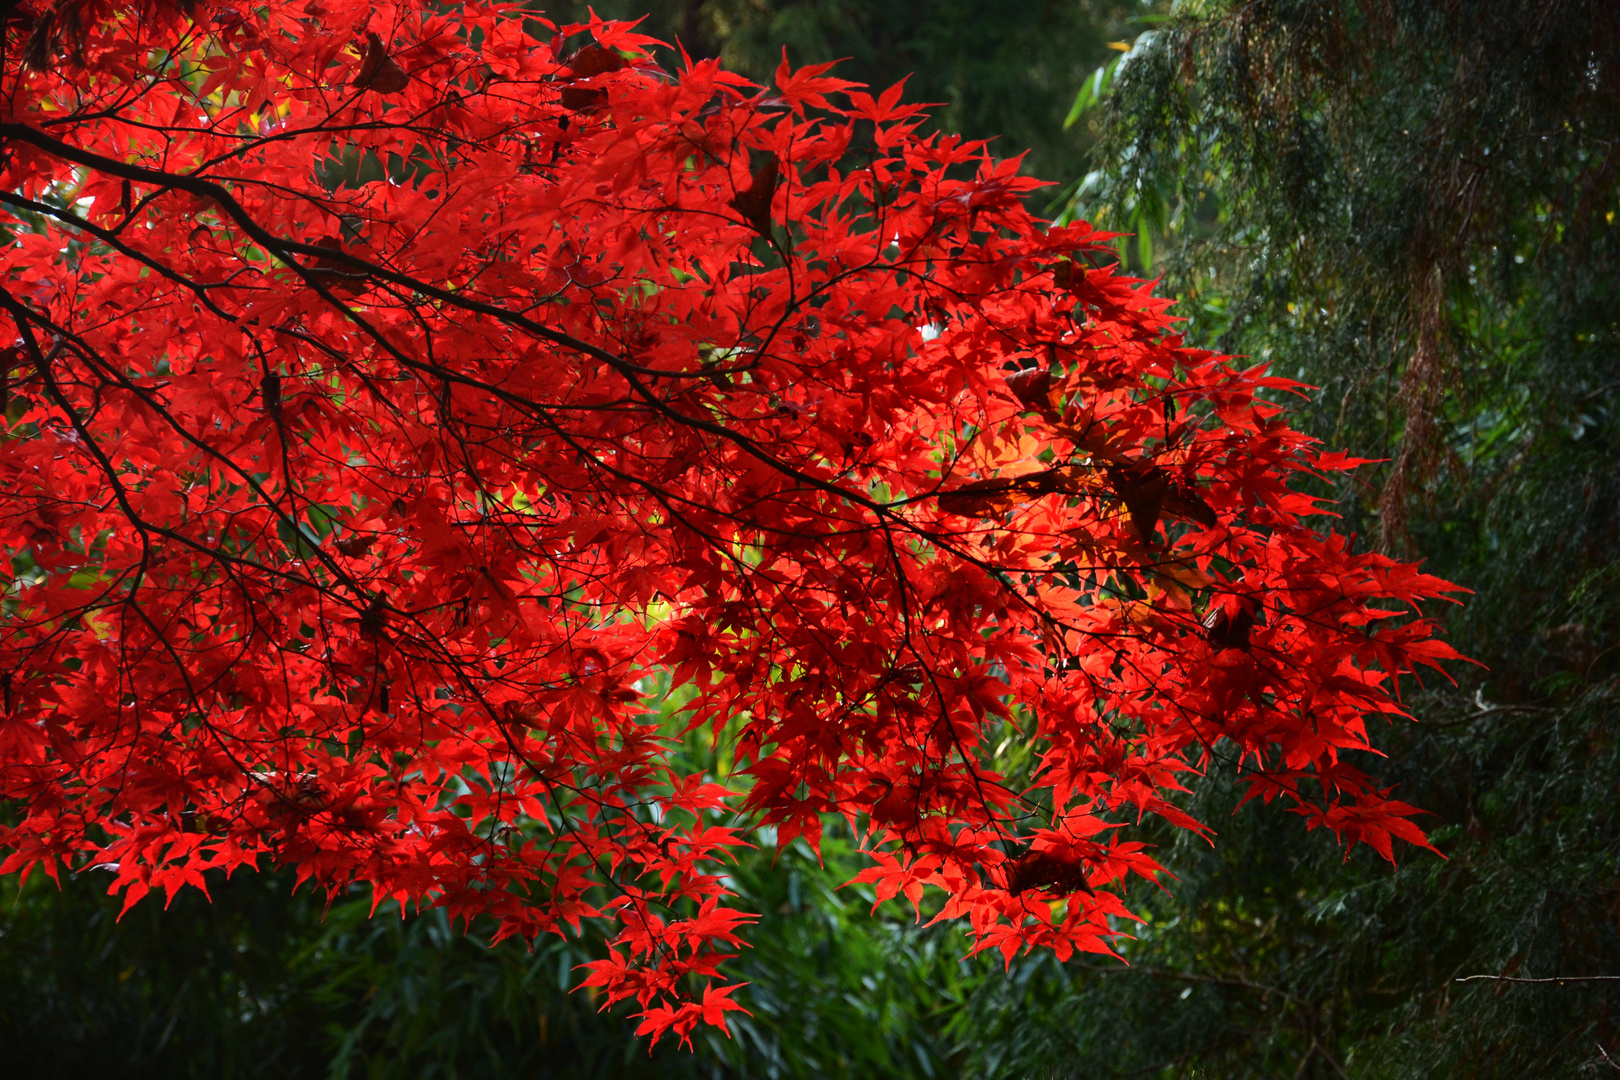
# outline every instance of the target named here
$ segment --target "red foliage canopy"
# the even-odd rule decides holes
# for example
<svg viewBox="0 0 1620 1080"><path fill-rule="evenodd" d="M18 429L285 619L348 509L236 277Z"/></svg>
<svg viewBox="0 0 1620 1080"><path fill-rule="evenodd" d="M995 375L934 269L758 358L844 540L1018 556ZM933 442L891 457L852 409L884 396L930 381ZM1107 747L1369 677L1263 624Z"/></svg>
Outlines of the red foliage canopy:
<svg viewBox="0 0 1620 1080"><path fill-rule="evenodd" d="M1288 428L1274 399L1294 384L1181 344L1165 301L1108 266L1100 233L1036 221L1021 202L1036 184L971 142L918 134L918 108L785 61L768 89L701 62L667 75L626 25L552 26L512 5L27 0L6 6L0 118L7 421L0 443L0 539L9 555L0 624L2 871L107 866L128 901L271 860L331 888L367 881L378 895L497 919L503 937L606 919L616 937L584 981L639 1004L645 1032L682 1034L737 1007L718 969L750 917L727 906L724 860L759 825L817 843L824 814L845 814L865 839L878 898L944 890L942 917L967 916L978 948L1108 951L1125 875L1159 871L1126 827L1146 814L1206 832L1169 799L1217 756L1241 763L1255 793L1381 852L1424 836L1342 753L1369 748L1364 718L1395 713L1398 675L1453 655L1414 609L1448 585L1312 528L1318 501L1294 489L1305 474L1352 467ZM645 698L657 672L691 695L685 721L735 741L735 772L683 775ZM990 740L1010 734L1035 750L1034 769L1004 775Z"/></svg>

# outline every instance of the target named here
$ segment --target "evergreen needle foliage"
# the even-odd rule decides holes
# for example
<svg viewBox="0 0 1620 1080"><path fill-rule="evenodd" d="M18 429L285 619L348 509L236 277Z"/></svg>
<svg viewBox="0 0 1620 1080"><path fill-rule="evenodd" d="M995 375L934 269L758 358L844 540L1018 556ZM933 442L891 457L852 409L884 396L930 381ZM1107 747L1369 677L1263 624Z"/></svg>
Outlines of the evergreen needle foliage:
<svg viewBox="0 0 1620 1080"><path fill-rule="evenodd" d="M1279 843L1274 818L1246 813L1230 820L1221 854L1177 842L1166 861L1183 879L1132 948L1133 975L1051 975L1072 993L1039 992L1048 1020L1021 1027L1021 1042L1112 1025L1149 1034L1132 1066L1170 1076L1573 1077L1613 1072L1615 982L1517 983L1461 976L1532 978L1620 976L1620 841L1612 798L1620 775L1614 742L1620 631L1614 558L1620 525L1616 392L1620 390L1620 22L1606 3L1365 3L1185 3L1154 23L1107 79L1105 102L1084 115L1102 150L1070 211L1132 233L1121 254L1179 295L1194 340L1259 359L1320 389L1300 409L1303 426L1332 445L1378 460L1332 494L1363 543L1425 555L1427 568L1475 591L1446 622L1455 642L1484 666L1408 699L1420 726L1397 729L1375 774L1442 822L1433 834L1448 860L1409 859L1395 872L1321 848L1302 858ZM1079 1076L1104 1066L1101 1041L1071 1039ZM1191 901L1198 916L1168 916Z"/></svg>

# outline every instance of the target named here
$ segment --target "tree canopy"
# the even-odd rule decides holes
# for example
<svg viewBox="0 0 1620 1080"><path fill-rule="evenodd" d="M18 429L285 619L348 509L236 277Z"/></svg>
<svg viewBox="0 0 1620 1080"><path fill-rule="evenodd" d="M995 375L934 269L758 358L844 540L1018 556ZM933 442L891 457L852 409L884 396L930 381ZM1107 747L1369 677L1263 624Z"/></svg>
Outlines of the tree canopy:
<svg viewBox="0 0 1620 1080"><path fill-rule="evenodd" d="M1109 237L1080 222L1047 227L1023 203L1036 184L974 142L919 131L920 108L783 60L766 88L701 61L667 73L645 58L651 41L620 23L553 25L521 7L151 3L136 9L91 1L11 10L1 71L0 202L12 219L1 304L13 326L0 518L11 557L0 647L0 793L18 809L0 831L8 871L107 869L127 902L208 883L207 873L278 864L332 892L364 882L377 900L494 920L496 939L606 927L584 983L639 1007L643 1033L689 1035L740 1007L723 969L754 915L733 904L727 862L761 830L818 845L827 815L848 820L878 900L941 890L940 919L966 918L976 949L1110 952L1123 927L1127 878L1159 879L1140 822L1209 835L1177 799L1220 762L1239 769L1245 792L1390 858L1394 839L1426 843L1407 805L1361 769L1369 716L1401 716L1401 675L1454 656L1418 608L1450 586L1332 533L1309 486L1359 464L1290 428L1279 405L1299 384L1183 342L1164 300L1102 259ZM716 760L687 768L679 747L705 738Z"/></svg>

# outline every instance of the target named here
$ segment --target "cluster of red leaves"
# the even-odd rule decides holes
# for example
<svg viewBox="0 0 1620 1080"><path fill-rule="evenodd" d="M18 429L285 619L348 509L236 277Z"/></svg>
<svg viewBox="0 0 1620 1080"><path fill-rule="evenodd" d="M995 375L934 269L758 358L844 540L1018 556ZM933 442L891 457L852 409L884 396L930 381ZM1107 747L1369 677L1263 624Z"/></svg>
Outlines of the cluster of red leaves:
<svg viewBox="0 0 1620 1080"><path fill-rule="evenodd" d="M702 62L667 75L626 25L555 28L513 5L281 0L231 7L199 0L31 0L9 7L0 70L6 425L0 440L0 542L8 553L0 627L1 871L105 866L128 900L274 860L329 888L368 882L378 896L497 919L501 937L610 924L611 946L584 982L640 1006L644 1032L682 1035L739 1007L719 971L749 917L727 906L723 861L758 825L817 844L824 814L845 814L866 839L878 899L943 889L942 918L966 916L978 948L1108 951L1124 877L1159 869L1123 828L1146 813L1205 832L1170 800L1216 756L1240 763L1257 793L1388 856L1392 837L1424 843L1411 814L1342 758L1368 746L1365 717L1396 712L1399 674L1452 656L1414 609L1448 585L1313 530L1301 475L1355 464L1317 454L1273 403L1292 384L1181 344L1164 301L1105 266L1102 234L1036 221L1021 202L1035 184L976 144L918 134L918 109L786 61L766 89ZM659 671L692 694L689 725L733 733L738 770L725 781L680 771L643 695ZM1011 732L1037 753L1032 771L998 773L991 734Z"/></svg>

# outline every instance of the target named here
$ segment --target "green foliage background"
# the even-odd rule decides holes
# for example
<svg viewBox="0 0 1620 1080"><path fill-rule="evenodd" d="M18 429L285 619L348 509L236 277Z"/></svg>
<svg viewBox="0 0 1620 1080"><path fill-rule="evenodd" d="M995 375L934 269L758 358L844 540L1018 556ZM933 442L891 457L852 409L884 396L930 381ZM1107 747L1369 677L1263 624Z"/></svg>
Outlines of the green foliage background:
<svg viewBox="0 0 1620 1080"><path fill-rule="evenodd" d="M216 883L212 905L196 895L139 904L120 924L97 876L27 883L0 907L0 1057L17 1075L273 1077L1595 1077L1620 1072L1614 983L1457 981L1473 974L1544 980L1620 975L1620 759L1615 698L1620 666L1620 431L1620 18L1605 0L1229 0L1015 4L962 0L603 0L604 17L653 7L649 30L766 80L785 43L795 64L850 57L841 74L883 87L912 70L911 96L940 103L939 126L983 138L1051 180L1050 210L1130 233L1120 255L1180 297L1193 341L1260 359L1316 388L1297 404L1296 421L1329 443L1378 460L1333 492L1357 542L1407 554L1474 591L1466 607L1442 614L1452 640L1484 666L1457 671L1458 683L1410 687L1411 723L1378 733L1388 757L1363 763L1427 810L1443 859L1408 851L1396 870L1261 806L1236 812L1232 778L1211 776L1191 808L1221 831L1219 846L1163 835L1174 895L1143 887L1130 899L1147 920L1124 950L1131 963L961 960L962 936L889 908L869 916L846 837L831 840L823 866L801 847L760 849L737 867L737 887L762 920L737 968L753 1011L729 1040L709 1033L691 1054L637 1044L623 1019L566 990L591 940L489 948L434 914L369 918L367 897L323 901L274 874Z"/></svg>

